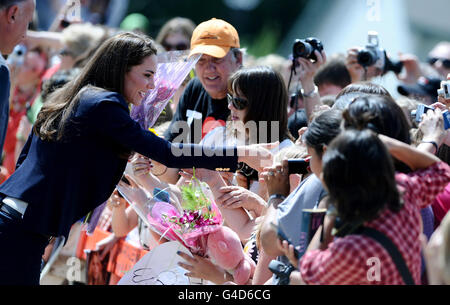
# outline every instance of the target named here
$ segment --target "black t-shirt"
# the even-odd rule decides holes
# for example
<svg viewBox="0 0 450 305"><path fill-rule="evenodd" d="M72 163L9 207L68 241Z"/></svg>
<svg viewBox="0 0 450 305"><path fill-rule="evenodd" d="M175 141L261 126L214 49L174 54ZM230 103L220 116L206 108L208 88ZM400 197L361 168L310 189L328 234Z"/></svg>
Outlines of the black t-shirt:
<svg viewBox="0 0 450 305"><path fill-rule="evenodd" d="M230 114L228 107L227 99L214 99L206 92L198 78L194 78L189 82L180 99L176 112L168 129L164 135L165 139L172 142L193 143L198 144L207 133L218 126L224 126Z"/></svg>

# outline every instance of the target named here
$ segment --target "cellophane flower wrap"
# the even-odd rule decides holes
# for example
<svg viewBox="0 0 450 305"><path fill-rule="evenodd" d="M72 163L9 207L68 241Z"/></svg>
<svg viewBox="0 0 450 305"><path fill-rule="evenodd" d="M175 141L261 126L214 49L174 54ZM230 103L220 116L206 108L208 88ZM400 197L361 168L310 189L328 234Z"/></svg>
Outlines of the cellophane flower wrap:
<svg viewBox="0 0 450 305"><path fill-rule="evenodd" d="M178 241L186 247L186 243L181 235L176 231L174 231L172 227L162 220L161 215L166 215L170 217L180 215L182 209L180 209L168 202L164 202L156 199L156 195L152 196L148 191L140 187L134 187L120 182L116 187L119 192L129 203L143 222L153 231L162 237L164 237L172 241ZM142 194L143 191L146 194Z"/></svg>
<svg viewBox="0 0 450 305"><path fill-rule="evenodd" d="M147 130L153 126L166 106L193 68L201 56L201 54L194 55L188 58L189 51L172 51L170 52L165 52L157 55L157 70L155 76L155 89L149 90L142 101L141 105L132 107L131 113L131 117L140 124L141 127Z"/></svg>
<svg viewBox="0 0 450 305"><path fill-rule="evenodd" d="M172 240L178 240L193 253L202 256L206 255L207 234L217 231L223 224L223 219L219 210L214 201L213 195L208 185L196 179L194 170L194 177L189 185L181 187L182 193L182 210L178 210L171 204L161 202L157 202L151 206L149 206L148 221L152 226L162 232L162 236Z"/></svg>

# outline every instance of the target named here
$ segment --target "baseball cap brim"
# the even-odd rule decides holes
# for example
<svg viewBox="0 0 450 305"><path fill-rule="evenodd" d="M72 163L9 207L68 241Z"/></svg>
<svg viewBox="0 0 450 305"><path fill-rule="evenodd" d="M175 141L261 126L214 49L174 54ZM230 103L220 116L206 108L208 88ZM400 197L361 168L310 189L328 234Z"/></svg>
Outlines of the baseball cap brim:
<svg viewBox="0 0 450 305"><path fill-rule="evenodd" d="M228 53L230 51L231 47L227 47L214 45L196 45L190 52L189 57L196 54L204 54L212 56L212 57L221 58L225 57Z"/></svg>

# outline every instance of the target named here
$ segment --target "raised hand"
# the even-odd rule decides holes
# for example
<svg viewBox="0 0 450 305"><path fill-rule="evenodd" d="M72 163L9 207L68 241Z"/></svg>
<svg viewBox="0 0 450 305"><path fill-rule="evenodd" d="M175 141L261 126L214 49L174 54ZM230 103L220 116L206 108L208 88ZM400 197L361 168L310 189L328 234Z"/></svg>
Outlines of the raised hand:
<svg viewBox="0 0 450 305"><path fill-rule="evenodd" d="M274 167L270 167L264 168L264 171L260 174L260 178L264 180L267 187L268 192L269 196L276 194L282 195L288 197L290 189L288 169L288 163L285 159L282 164L283 165L278 165Z"/></svg>

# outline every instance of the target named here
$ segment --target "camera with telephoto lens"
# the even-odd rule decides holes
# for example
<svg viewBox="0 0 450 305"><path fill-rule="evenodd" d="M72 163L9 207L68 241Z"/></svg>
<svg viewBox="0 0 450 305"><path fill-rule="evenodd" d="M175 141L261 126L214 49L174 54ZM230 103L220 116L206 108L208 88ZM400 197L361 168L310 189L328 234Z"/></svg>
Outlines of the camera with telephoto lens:
<svg viewBox="0 0 450 305"><path fill-rule="evenodd" d="M450 81L442 81L441 84L441 89L437 90L438 96L440 96L447 100L450 100Z"/></svg>
<svg viewBox="0 0 450 305"><path fill-rule="evenodd" d="M16 67L23 65L25 60L25 56L27 52L27 49L25 45L19 44L13 50L13 51L8 57L6 61L8 65L13 66L18 66Z"/></svg>
<svg viewBox="0 0 450 305"><path fill-rule="evenodd" d="M293 265L289 264L285 264L281 262L276 260L272 260L269 265L269 268L271 272L275 274L275 278L273 282L274 285L289 285L290 281L290 274L296 269Z"/></svg>
<svg viewBox="0 0 450 305"><path fill-rule="evenodd" d="M313 61L317 61L317 57L314 52L315 51L322 52L324 48L322 43L319 39L311 37L303 40L301 39L296 39L293 46L293 57L294 59L301 58L309 59Z"/></svg>
<svg viewBox="0 0 450 305"><path fill-rule="evenodd" d="M397 74L401 73L403 66L403 62L394 62L390 60L387 56L386 51L380 47L378 32L370 31L368 35L368 43L364 49L359 51L357 57L358 63L365 68L373 66L384 72L392 71Z"/></svg>
<svg viewBox="0 0 450 305"><path fill-rule="evenodd" d="M418 105L418 106L417 110L413 110L411 113L411 118L417 122L419 124L422 120L422 116L428 112L430 110L434 111L435 109L432 107L422 104ZM450 114L448 110L442 112L444 121L444 126L445 130L446 130L450 129Z"/></svg>

